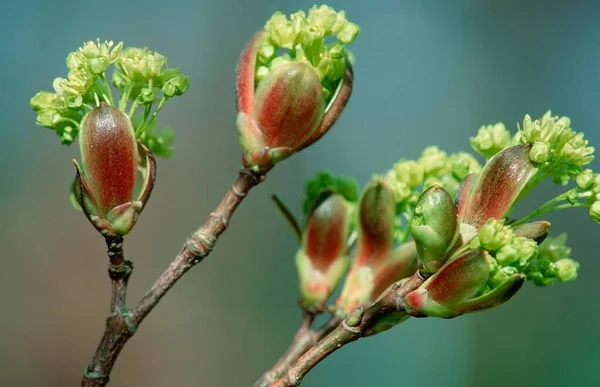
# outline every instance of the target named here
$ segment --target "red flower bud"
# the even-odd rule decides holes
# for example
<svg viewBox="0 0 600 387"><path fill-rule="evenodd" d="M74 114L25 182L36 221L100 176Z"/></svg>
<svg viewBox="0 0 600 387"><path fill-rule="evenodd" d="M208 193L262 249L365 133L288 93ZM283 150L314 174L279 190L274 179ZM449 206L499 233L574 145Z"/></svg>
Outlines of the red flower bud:
<svg viewBox="0 0 600 387"><path fill-rule="evenodd" d="M324 99L320 82L317 74L308 62L291 62L280 66L269 73L259 84L255 92L254 104L251 114L253 122L261 131L265 145L270 148L296 148L312 135L322 119L324 107Z"/></svg>
<svg viewBox="0 0 600 387"><path fill-rule="evenodd" d="M142 145L138 146L131 121L124 113L112 106L101 102L98 107L87 114L82 120L80 136L80 148L82 159L82 168L74 161L77 168L77 174L74 188L79 204L95 227L101 232L124 235L130 231L149 196L152 189L155 176L155 165L154 160L148 149ZM134 201L134 192L138 165L145 173L145 180L139 198Z"/></svg>
<svg viewBox="0 0 600 387"><path fill-rule="evenodd" d="M135 186L138 160L136 136L131 121L123 112L102 102L97 108L89 112L81 122L80 147L83 168L87 182L95 200L96 208L100 215L105 215L114 207L132 200Z"/></svg>
<svg viewBox="0 0 600 387"><path fill-rule="evenodd" d="M346 67L344 77L340 82L334 96L330 101L325 110L324 116L318 129L305 142L300 148L299 150L306 148L321 138L333 125L344 109L351 95L353 84L353 69L348 59L346 59Z"/></svg>
<svg viewBox="0 0 600 387"><path fill-rule="evenodd" d="M516 273L498 287L487 291L486 287L493 271L491 259L485 250L477 250L467 252L452 260L447 262L444 266L417 289L410 293L404 298L408 312L415 316L424 316L450 318L464 314L497 306L511 298L520 288L524 282L525 278L524 274Z"/></svg>
<svg viewBox="0 0 600 387"><path fill-rule="evenodd" d="M243 161L245 166L265 172L278 162L318 140L333 124L343 109L350 95L352 84L352 70L348 63L344 78L340 82L334 96L326 107L321 83L317 73L309 62L295 61L283 64L273 69L256 85L255 80L255 71L258 52L265 39L265 33L261 31L254 36L241 55L237 71L237 101L238 113L237 124L241 137L240 141L244 152Z"/></svg>
<svg viewBox="0 0 600 387"><path fill-rule="evenodd" d="M299 275L300 288L302 296L301 303L304 308L322 310L341 279L346 274L350 261L348 254L348 241L350 226L350 207L342 195L329 192L324 192L318 200L317 204L309 216L308 222L303 235L302 247L296 255L296 263Z"/></svg>
<svg viewBox="0 0 600 387"><path fill-rule="evenodd" d="M385 182L378 180L365 187L359 205L359 236L355 259L337 304L345 313L361 306L367 306L395 281L413 274L417 269L416 250L414 244L408 244L394 250L394 222L396 215L395 210L396 202L394 192Z"/></svg>
<svg viewBox="0 0 600 387"><path fill-rule="evenodd" d="M478 229L489 219L502 219L510 209L525 186L537 172L537 168L531 161L529 157L530 144L524 144L508 148L495 155L486 165L475 181L475 177L469 177L464 181L457 198L458 213L462 222L469 224Z"/></svg>
<svg viewBox="0 0 600 387"><path fill-rule="evenodd" d="M365 187L359 205L359 222L360 230L356 261L360 265L381 261L387 257L393 247L394 241L393 231L396 214L396 202L394 193L389 185L381 181L376 181Z"/></svg>

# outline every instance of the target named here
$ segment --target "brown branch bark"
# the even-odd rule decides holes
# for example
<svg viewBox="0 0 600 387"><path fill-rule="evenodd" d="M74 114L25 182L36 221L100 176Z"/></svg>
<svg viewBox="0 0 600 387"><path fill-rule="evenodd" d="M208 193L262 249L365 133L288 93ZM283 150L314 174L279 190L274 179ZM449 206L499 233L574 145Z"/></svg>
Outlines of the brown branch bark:
<svg viewBox="0 0 600 387"><path fill-rule="evenodd" d="M130 312L125 307L125 298L128 280L132 267L131 262L124 260L122 246L122 238L107 237L107 244L109 248L108 254L111 262L109 273L112 283L111 312L107 318L104 334L91 361L86 369L81 383L81 387L101 387L108 384L111 371L121 351L138 326L174 284L190 269L209 255L221 233L226 229L231 216L250 190L264 179L264 175L260 175L245 169L240 172L236 181L227 192L218 206L209 216L203 225L189 237L182 249L169 266Z"/></svg>
<svg viewBox="0 0 600 387"><path fill-rule="evenodd" d="M357 320L357 315L353 313L340 324L329 334L317 344L307 351L272 383L269 387L291 387L300 385L303 377L314 367L327 357L345 345L355 341L362 337L375 333L375 325L379 323L383 317L392 313L405 313L404 307L401 301L404 296L421 285L424 280L416 273L411 277L397 283L388 290L386 294L371 306Z"/></svg>
<svg viewBox="0 0 600 387"><path fill-rule="evenodd" d="M252 387L267 387L273 382L290 366L301 356L308 350L334 329L341 323L342 318L338 316L333 316L317 330L313 330L311 327L316 315L310 312L304 312L300 327L296 333L292 342L289 347L273 367L264 373L255 383Z"/></svg>

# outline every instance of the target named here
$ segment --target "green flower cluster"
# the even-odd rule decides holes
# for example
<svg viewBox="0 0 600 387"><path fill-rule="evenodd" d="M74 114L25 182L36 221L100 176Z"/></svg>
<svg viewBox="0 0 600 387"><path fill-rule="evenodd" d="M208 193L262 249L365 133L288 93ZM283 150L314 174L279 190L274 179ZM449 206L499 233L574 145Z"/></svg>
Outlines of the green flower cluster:
<svg viewBox="0 0 600 387"><path fill-rule="evenodd" d="M570 190L549 201L518 222L521 223L541 214L572 206L587 208L593 220L600 223L600 180L592 170L581 168L594 160L594 148L589 145L583 134L575 132L571 127L571 120L567 117L553 116L549 110L541 118L534 120L527 114L524 119L522 126L513 137L501 122L494 125L482 126L479 130L477 136L471 138L471 144L474 150L488 158L490 158L500 151L511 146L526 143L530 144L529 159L537 165L538 172L527 184L518 200L528 194L531 190L545 179L550 177L557 184L565 186L573 179L577 185L577 189ZM569 204L562 204L565 200Z"/></svg>
<svg viewBox="0 0 600 387"><path fill-rule="evenodd" d="M156 99L155 92L158 88L161 90L166 98L182 95L186 91L189 86L189 77L181 73L180 68L169 68L167 58L163 55L155 51L154 52L146 48L139 48L131 47L123 50L122 54L119 59L115 64L116 70L113 76L113 83L120 92L122 96L132 100L138 100L143 104L153 103Z"/></svg>
<svg viewBox="0 0 600 387"><path fill-rule="evenodd" d="M516 134L514 143L523 143L527 142L533 145L530 154L530 158L533 162L540 163L568 163L580 167L589 164L594 158L594 147L588 147L588 141L584 139L583 133L576 133L570 126L570 119L567 117L552 116L551 111L547 111L541 119L533 121L529 115L526 115L523 121L523 128Z"/></svg>
<svg viewBox="0 0 600 387"><path fill-rule="evenodd" d="M473 149L487 158L490 158L507 147L511 144L512 136L503 123L495 123L497 124L484 126L480 127L476 136L470 138L470 142Z"/></svg>
<svg viewBox="0 0 600 387"><path fill-rule="evenodd" d="M548 237L539 247L538 255L529 269L527 275L537 286L547 286L553 284L555 279L561 282L567 282L576 279L579 266L579 263L571 258L571 248L566 245L567 236L564 232L556 237Z"/></svg>
<svg viewBox="0 0 600 387"><path fill-rule="evenodd" d="M260 81L273 69L283 64L293 61L306 61L312 65L319 76L326 102L334 95L340 81L344 74L347 59L350 55L345 46L352 43L361 31L357 25L348 21L343 10L338 12L326 5L315 6L308 11L308 15L303 11L299 11L290 15L289 19L282 12L277 12L266 22L264 29L268 38L259 50L256 72L256 82ZM279 56L280 49L284 49L286 53Z"/></svg>
<svg viewBox="0 0 600 387"><path fill-rule="evenodd" d="M565 185L582 171L582 167L594 160L594 148L589 146L584 134L575 132L571 127L571 120L567 117L552 116L551 111L547 111L541 118L534 120L527 114L524 119L522 126L513 137L501 122L494 125L482 126L479 130L477 136L470 139L473 150L489 158L509 146L527 143L531 144L531 149L529 155L532 162L539 164L539 169L543 175L552 177L557 184Z"/></svg>
<svg viewBox="0 0 600 387"><path fill-rule="evenodd" d="M155 155L169 158L172 154L172 146L174 135L172 128L165 128L157 132L156 118L169 98L182 95L188 89L190 82L189 77L181 72L179 68L170 68L166 57L158 52L143 48L130 47L123 50L119 59L115 64L115 69L112 80L113 85L119 90L120 95L119 108L123 111L127 110L127 105L130 100L129 114L133 119L137 137L147 145ZM155 109L153 114L150 114L153 106L158 100L158 105ZM135 115L139 108L143 108L143 114ZM162 95L159 99L156 93L160 91Z"/></svg>
<svg viewBox="0 0 600 387"><path fill-rule="evenodd" d="M427 147L417 161L401 159L388 171L383 175L383 179L394 189L399 207L407 207L414 206L422 192L433 185L439 185L455 197L460 184L468 175L473 173L478 174L481 170L481 165L471 154L463 152L455 153L450 155L436 147Z"/></svg>
<svg viewBox="0 0 600 387"><path fill-rule="evenodd" d="M307 181L305 185L305 196L303 204L303 211L306 219L313 208L320 194L325 191L329 191L341 194L348 202L353 203L358 202L359 196L359 189L357 181L354 178L345 176L334 176L330 171L325 170L318 173L312 178Z"/></svg>
<svg viewBox="0 0 600 387"><path fill-rule="evenodd" d="M396 218L396 237L401 241L405 241L408 237L416 203L423 192L433 185L437 185L445 189L455 199L460 184L468 175L481 172L481 165L471 154L464 152L453 153L449 155L444 151L432 146L425 149L418 160L410 160L400 159L392 168L382 175L374 175L373 179L383 179L394 191L396 197L397 207L396 211L398 215L403 215L404 223L402 217Z"/></svg>
<svg viewBox="0 0 600 387"><path fill-rule="evenodd" d="M577 201L571 204L578 204L580 199L585 200L583 206L589 206L589 212L590 216L595 222L600 223L600 175L596 174L590 169L586 169L576 176L576 183L578 187Z"/></svg>
<svg viewBox="0 0 600 387"><path fill-rule="evenodd" d="M513 144L528 143L532 145L528 156L533 162L539 164L539 174L541 178L536 179L531 183L536 184L544 177L551 177L555 183L562 185L568 184L570 180L575 179L583 170L581 168L594 160L594 148L588 145L588 140L584 138L584 134L575 132L571 127L570 118L554 116L548 110L541 119L532 120L530 116L526 115L523 121L523 127L517 133L513 139Z"/></svg>
<svg viewBox="0 0 600 387"><path fill-rule="evenodd" d="M499 286L516 273L523 273L538 286L546 286L553 283L556 278L561 282L567 282L573 280L577 277L577 269L580 264L569 258L571 249L565 246L566 238L565 233L556 238L548 238L539 247L533 239L516 236L509 225L505 224L504 220L489 219L481 229L478 234L470 243L469 248L476 249L482 248L488 251L492 258L493 272L488 283L489 288L493 289Z"/></svg>
<svg viewBox="0 0 600 387"><path fill-rule="evenodd" d="M178 68L169 68L165 56L144 48L123 48L122 41L115 45L112 41L85 42L83 46L68 55L66 63L69 70L67 78L56 78L53 83L54 93L43 90L30 99L31 108L38 113L37 124L52 129L59 135L62 143L68 145L73 143L80 129L80 123L85 115L102 101L115 106L127 113L134 123L137 137L147 144L155 155L168 157L171 153L173 134L169 131L155 133L156 118L167 99L184 93L189 86L189 77L181 73ZM112 75L112 83L119 91L120 99L116 105L107 76L108 67L113 64L116 69ZM159 89L162 95L160 99L155 95ZM154 103L159 100L158 106L152 111ZM137 116L139 107L144 111ZM132 100L129 110L127 105Z"/></svg>
<svg viewBox="0 0 600 387"><path fill-rule="evenodd" d="M41 91L31 98L30 103L33 110L38 113L37 120L38 125L53 129L60 137L61 143L69 145L73 142L79 131L79 123L91 105L95 105L98 99L104 99L110 102L110 90L106 81L105 72L108 65L113 63L119 58L123 46L122 41L116 45L111 41L102 43L98 40L97 42L90 41L86 43L76 51L70 53L65 61L69 70L67 78L56 78L53 82L54 93L46 91Z"/></svg>

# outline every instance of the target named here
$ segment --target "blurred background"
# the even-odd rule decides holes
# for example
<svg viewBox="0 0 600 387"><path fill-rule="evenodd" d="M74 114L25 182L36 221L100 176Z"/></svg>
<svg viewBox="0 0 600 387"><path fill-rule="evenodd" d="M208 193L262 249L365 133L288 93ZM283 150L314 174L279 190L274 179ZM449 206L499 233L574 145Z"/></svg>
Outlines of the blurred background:
<svg viewBox="0 0 600 387"><path fill-rule="evenodd" d="M362 185L375 172L386 171L399 157L416 158L425 146L435 144L448 151L469 150L469 138L481 125L503 121L513 130L526 112L538 117L551 108L555 114L571 116L573 128L585 132L592 144L600 145L598 102L600 98L599 5L589 1L332 1L328 4L344 10L363 30L352 48L356 57L354 94L334 129L317 144L277 166L239 209L211 256L185 276L152 313L125 348L113 372L111 386L182 387L213 386L249 386L283 353L299 323L296 274L292 260L298 245L270 203L269 194L277 192L299 213L304 180L323 168L357 177ZM128 287L130 304L139 299L179 250L186 237L207 217L235 178L240 164L233 85L237 58L246 41L276 9L287 13L311 7L313 1L113 1L89 2L22 0L0 4L1 99L0 162L0 258L0 386L76 386L102 334L110 294L104 241L69 203L68 190L75 173L70 159L78 157L78 146L62 147L56 134L37 126L28 99L41 88L51 90L53 77L66 75L65 56L85 41L98 37L159 50L191 77L192 85L185 96L169 102L160 122L176 127L175 158L159 161L158 181L150 203L125 245L126 256L137 265ZM600 386L600 300L597 282L599 229L585 211L551 215L554 233L569 231L573 254L582 264L578 281L541 290L529 284L509 303L496 309L452 320L414 319L384 334L352 344L327 359L305 378L304 386ZM525 207L551 197L554 187L543 185Z"/></svg>

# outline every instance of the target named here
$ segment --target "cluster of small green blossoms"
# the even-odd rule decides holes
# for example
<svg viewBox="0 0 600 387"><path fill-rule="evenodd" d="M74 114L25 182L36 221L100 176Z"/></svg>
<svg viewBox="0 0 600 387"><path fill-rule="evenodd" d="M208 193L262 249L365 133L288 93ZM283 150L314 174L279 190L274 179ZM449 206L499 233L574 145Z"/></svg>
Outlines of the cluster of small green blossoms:
<svg viewBox="0 0 600 387"><path fill-rule="evenodd" d="M147 144L154 154L166 157L170 156L173 137L172 131L155 132L156 118L167 100L172 97L183 94L189 86L189 78L177 68L169 68L165 56L144 48L123 48L122 41L115 45L112 41L101 42L99 40L85 42L82 47L68 55L66 63L69 70L67 78L56 78L53 83L54 92L40 91L30 101L32 109L38 113L37 124L54 130L60 137L62 144L71 145L79 133L81 121L87 112L95 108L101 102L118 107L122 111L127 113L134 123L137 137ZM111 80L119 93L119 102L115 101L108 78L109 65L115 65ZM158 102L157 108L152 107Z"/></svg>
<svg viewBox="0 0 600 387"><path fill-rule="evenodd" d="M490 158L510 145L512 140L512 136L503 123L497 123L493 125L485 125L480 127L476 136L470 138L470 142L473 149L487 158Z"/></svg>
<svg viewBox="0 0 600 387"><path fill-rule="evenodd" d="M70 53L65 61L69 70L67 78L55 78L53 82L54 93L46 91L39 91L30 101L32 109L37 112L37 124L55 130L63 144L70 145L76 137L79 131L79 124L86 112L94 106L99 99L110 100L110 91L105 73L108 65L113 63L119 58L123 46L122 41L116 45L111 41L102 43L90 41L86 43L76 51Z"/></svg>
<svg viewBox="0 0 600 387"><path fill-rule="evenodd" d="M409 226L414 215L414 208L421 194L428 188L434 185L438 185L445 189L455 199L460 184L467 176L474 173L478 174L481 170L481 165L471 154L464 152L453 153L449 155L444 151L432 146L425 149L418 160L409 160L401 159L389 170L381 176L375 175L374 178L382 178L395 192L397 204L397 213L403 217L396 218L398 237L405 241L410 233ZM401 218L404 217L405 223Z"/></svg>
<svg viewBox="0 0 600 387"><path fill-rule="evenodd" d="M551 177L556 184L567 185L571 180L575 181L577 188L568 191L544 205L549 210L559 209L570 206L583 207L589 210L591 218L596 222L600 222L600 202L598 194L600 190L597 175L590 169L581 168L593 162L595 149L588 144L588 140L584 138L584 134L575 132L571 127L570 118L553 116L549 110L542 118L532 121L530 116L526 115L523 121L523 128L515 136L513 143L530 143L532 147L529 154L531 160L539 165L538 177L529 184L534 185L547 176ZM567 200L564 205L559 202Z"/></svg>
<svg viewBox="0 0 600 387"><path fill-rule="evenodd" d="M360 32L359 26L347 20L344 11L337 12L331 7L324 5L318 7L314 5L308 12L308 16L304 11L299 11L290 15L289 19L282 12L276 12L266 23L264 29L269 38L259 50L255 81L259 82L271 71L280 65L294 61L306 61L312 65L320 78L325 99L329 101L334 94L340 81L344 75L347 57L351 55L345 46L351 44Z"/></svg>
<svg viewBox="0 0 600 387"><path fill-rule="evenodd" d="M571 120L567 117L553 116L549 110L541 118L534 120L527 114L524 119L522 126L513 137L502 123L480 127L477 136L471 138L471 145L475 151L489 158L509 146L521 144L530 144L529 158L537 167L538 171L524 189L521 197L525 195L546 178L550 178L557 184L564 186L574 181L577 187L567 191L543 205L529 216L525 217L523 221L544 213L573 206L587 208L593 220L600 223L600 180L592 169L582 169L594 160L594 148L589 145L583 134L575 132L571 127Z"/></svg>
<svg viewBox="0 0 600 387"><path fill-rule="evenodd" d="M493 271L488 283L489 289L493 289L505 283L507 279L517 273L525 274L527 278L539 286L546 286L552 284L556 278L561 282L566 282L576 279L579 263L570 258L570 249L565 245L566 235L564 234L556 238L547 238L539 247L534 240L523 237L516 236L510 226L505 224L504 220L489 219L469 245L471 249L486 249L491 255Z"/></svg>
<svg viewBox="0 0 600 387"><path fill-rule="evenodd" d="M594 148L588 146L588 141L584 138L584 134L575 132L570 126L571 123L569 117L564 117L552 116L551 111L547 111L541 119L533 121L529 115L526 115L523 121L523 127L516 135L513 141L515 143L529 143L533 145L530 151L530 159L535 162L541 164L545 163L558 164L570 164L580 167L589 164L594 158ZM556 165L552 167L560 170L559 166ZM560 178L558 182L563 182Z"/></svg>
<svg viewBox="0 0 600 387"><path fill-rule="evenodd" d="M555 237L548 237L539 247L538 255L529 268L528 276L537 286L546 286L551 285L556 278L561 282L567 282L576 279L579 267L579 263L571 258L571 248L566 245L567 239L566 232Z"/></svg>
<svg viewBox="0 0 600 387"><path fill-rule="evenodd" d="M471 137L470 141L474 150L488 158L512 145L530 143L531 147L529 155L531 160L540 165L540 169L544 169L554 178L556 182L564 185L581 171L576 167L582 167L594 160L594 148L589 146L584 134L575 132L571 127L571 120L567 117L553 116L550 110L540 118L533 121L529 114L524 117L523 124L513 137L501 122L494 125L482 126L475 137Z"/></svg>

